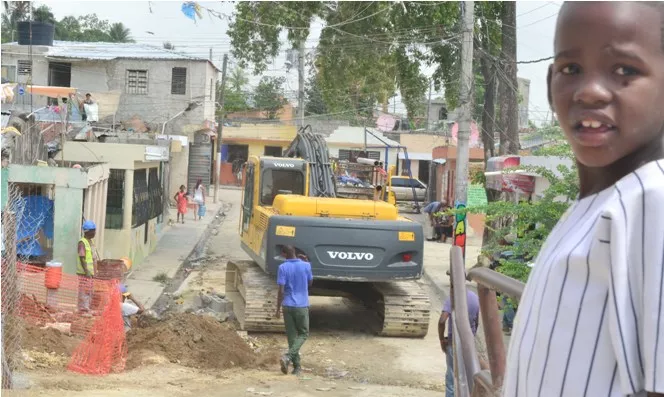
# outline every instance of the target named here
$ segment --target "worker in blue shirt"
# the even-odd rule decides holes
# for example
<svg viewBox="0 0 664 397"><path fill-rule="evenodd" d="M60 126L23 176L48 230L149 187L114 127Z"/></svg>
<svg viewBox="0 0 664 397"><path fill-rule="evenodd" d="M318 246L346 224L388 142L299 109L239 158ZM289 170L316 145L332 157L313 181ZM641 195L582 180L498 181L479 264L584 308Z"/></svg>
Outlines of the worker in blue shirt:
<svg viewBox="0 0 664 397"><path fill-rule="evenodd" d="M287 375L289 364L293 363L293 375L299 375L301 370L299 350L305 342L309 334L309 288L312 284L313 280L311 265L305 258L297 257L294 247L285 245L282 249L282 254L286 259L279 267L277 281L279 286L275 318L280 318L280 311L283 304L283 314L289 349L287 354L283 355L280 361L282 372Z"/></svg>

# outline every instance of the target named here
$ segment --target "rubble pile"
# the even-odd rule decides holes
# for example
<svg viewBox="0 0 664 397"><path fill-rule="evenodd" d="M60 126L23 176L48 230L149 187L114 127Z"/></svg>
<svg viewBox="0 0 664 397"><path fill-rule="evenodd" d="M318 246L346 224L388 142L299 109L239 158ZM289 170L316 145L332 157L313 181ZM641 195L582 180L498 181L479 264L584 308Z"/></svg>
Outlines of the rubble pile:
<svg viewBox="0 0 664 397"><path fill-rule="evenodd" d="M147 355L151 353L164 357L174 363L195 368L216 369L223 369L235 367L249 368L263 365L264 361L237 333L230 324L223 324L208 316L200 316L190 313L183 313L170 316L161 321L152 321L139 324L139 328L134 328L127 336L128 349L129 353L126 368L131 369L143 365Z"/></svg>
<svg viewBox="0 0 664 397"><path fill-rule="evenodd" d="M232 317L233 307L232 301L226 299L225 295L217 293L213 291L209 291L205 292L200 292L199 295L195 296L193 300L193 304L191 310L194 314L209 316L220 322L224 322Z"/></svg>

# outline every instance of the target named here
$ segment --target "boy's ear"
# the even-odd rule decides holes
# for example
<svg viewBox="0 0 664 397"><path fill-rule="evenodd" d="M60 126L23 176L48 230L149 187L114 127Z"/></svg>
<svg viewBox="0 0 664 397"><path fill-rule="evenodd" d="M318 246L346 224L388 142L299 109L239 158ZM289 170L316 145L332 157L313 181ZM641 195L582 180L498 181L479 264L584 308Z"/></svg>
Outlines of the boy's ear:
<svg viewBox="0 0 664 397"><path fill-rule="evenodd" d="M555 112L554 106L553 105L551 89L552 75L553 65L551 64L548 69L547 76L547 98L551 109Z"/></svg>

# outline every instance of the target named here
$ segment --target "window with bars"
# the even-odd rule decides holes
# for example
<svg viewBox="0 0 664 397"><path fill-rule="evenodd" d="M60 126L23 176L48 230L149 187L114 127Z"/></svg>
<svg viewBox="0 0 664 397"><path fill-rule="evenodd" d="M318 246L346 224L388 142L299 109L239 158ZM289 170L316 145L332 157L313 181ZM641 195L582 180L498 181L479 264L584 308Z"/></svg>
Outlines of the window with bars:
<svg viewBox="0 0 664 397"><path fill-rule="evenodd" d="M124 183L125 170L112 169L111 168L108 183L105 228L110 229L122 229L123 225L123 211Z"/></svg>
<svg viewBox="0 0 664 397"><path fill-rule="evenodd" d="M159 180L158 172L158 168L150 168L148 176L148 191L150 204L149 208L150 208L149 220L155 218L162 214L163 206L163 193L161 184Z"/></svg>
<svg viewBox="0 0 664 397"><path fill-rule="evenodd" d="M148 91L148 70L127 70L126 75L126 91L128 94L143 95L147 95Z"/></svg>
<svg viewBox="0 0 664 397"><path fill-rule="evenodd" d="M30 75L32 72L32 61L30 60L18 60L17 63L17 69L18 75Z"/></svg>
<svg viewBox="0 0 664 397"><path fill-rule="evenodd" d="M176 95L186 95L186 85L187 69L180 67L173 67L172 70L171 94Z"/></svg>
<svg viewBox="0 0 664 397"><path fill-rule="evenodd" d="M147 174L145 169L134 170L134 187L133 196L132 219L132 227L137 227L147 222L149 218L149 199L147 179Z"/></svg>

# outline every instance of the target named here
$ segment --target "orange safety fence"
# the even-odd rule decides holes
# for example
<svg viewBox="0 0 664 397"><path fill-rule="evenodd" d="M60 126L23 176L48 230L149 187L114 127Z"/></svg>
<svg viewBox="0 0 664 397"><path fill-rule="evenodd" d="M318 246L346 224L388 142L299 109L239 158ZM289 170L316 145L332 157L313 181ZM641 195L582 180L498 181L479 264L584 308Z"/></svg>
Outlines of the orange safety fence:
<svg viewBox="0 0 664 397"><path fill-rule="evenodd" d="M126 358L126 348L124 326L121 309L122 300L118 279L87 278L63 273L61 267L41 267L23 264L19 262L17 266L17 286L20 295L18 313L25 323L42 328L54 328L63 333L80 337L81 341L75 348L68 369L82 374L101 375L123 371Z"/></svg>

